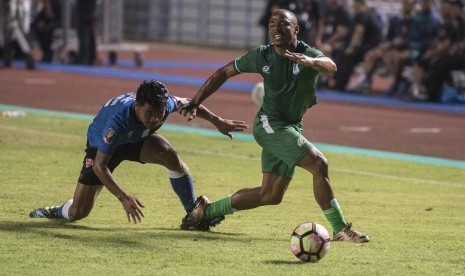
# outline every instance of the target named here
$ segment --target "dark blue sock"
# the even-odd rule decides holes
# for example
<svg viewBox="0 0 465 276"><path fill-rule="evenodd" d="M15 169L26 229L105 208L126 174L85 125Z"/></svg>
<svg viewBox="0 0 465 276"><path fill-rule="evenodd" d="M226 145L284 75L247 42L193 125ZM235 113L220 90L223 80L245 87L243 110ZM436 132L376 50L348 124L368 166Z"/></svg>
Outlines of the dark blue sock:
<svg viewBox="0 0 465 276"><path fill-rule="evenodd" d="M184 207L187 213L188 212L194 208L196 198L195 198L193 182L191 175L187 174L185 174L185 175L179 178L170 178L171 185L173 189L180 199L181 202Z"/></svg>

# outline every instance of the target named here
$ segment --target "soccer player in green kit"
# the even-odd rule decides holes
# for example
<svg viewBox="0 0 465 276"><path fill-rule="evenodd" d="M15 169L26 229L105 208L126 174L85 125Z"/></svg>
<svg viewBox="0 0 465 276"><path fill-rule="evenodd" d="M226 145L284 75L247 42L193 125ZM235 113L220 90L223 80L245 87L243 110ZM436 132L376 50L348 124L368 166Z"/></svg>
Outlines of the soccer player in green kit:
<svg viewBox="0 0 465 276"><path fill-rule="evenodd" d="M229 196L212 203L204 195L198 198L194 209L184 218L183 223L186 227L203 223L209 218L217 216L231 214L239 210L251 209L266 205L276 205L280 203L293 176L296 165L313 174L313 190L315 198L332 227L335 240L360 243L369 241L369 237L353 229L351 224L347 222L330 186L327 160L323 154L301 134L303 116L307 109L316 104L315 89L319 73L332 74L337 70L335 63L329 58L324 56L321 51L297 40L299 29L295 15L287 10L280 9L274 12L269 21L269 34L272 44L260 46L222 67L209 77L189 103L181 107L179 112L191 120L196 116L197 107L208 97L216 91L230 78L242 73L260 73L264 80L264 101L254 121L253 134L256 141L262 148L262 166L263 178L261 187L242 189Z"/></svg>

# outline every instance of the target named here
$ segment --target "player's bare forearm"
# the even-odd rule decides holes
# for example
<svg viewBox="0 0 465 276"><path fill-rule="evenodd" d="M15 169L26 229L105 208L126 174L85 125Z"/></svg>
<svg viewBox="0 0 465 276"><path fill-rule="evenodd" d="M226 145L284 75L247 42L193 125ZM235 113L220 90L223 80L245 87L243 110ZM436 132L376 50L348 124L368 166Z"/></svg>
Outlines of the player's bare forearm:
<svg viewBox="0 0 465 276"><path fill-rule="evenodd" d="M238 74L234 66L234 62L230 62L216 71L214 74L209 77L191 100L187 105L181 105L178 112L183 116L188 117L188 121L194 119L197 115L197 109L203 101L215 92L230 78Z"/></svg>
<svg viewBox="0 0 465 276"><path fill-rule="evenodd" d="M100 180L105 187L116 197L120 200L122 199L120 198L127 196L125 192L117 185L110 171L107 166L103 163L103 164L97 162L97 157L92 168L94 172Z"/></svg>
<svg viewBox="0 0 465 276"><path fill-rule="evenodd" d="M202 105L200 105L197 110L197 116L202 119L206 120L214 125L220 120L220 117L215 114L209 110L209 109Z"/></svg>
<svg viewBox="0 0 465 276"><path fill-rule="evenodd" d="M321 73L326 74L333 74L337 71L337 67L333 60L327 57L324 57L320 58L314 58L313 61L313 65L310 66Z"/></svg>
<svg viewBox="0 0 465 276"><path fill-rule="evenodd" d="M311 67L318 71L318 72L326 74L332 74L336 72L337 71L337 67L333 60L327 57L323 57L313 58L305 55L301 53L289 52L291 51L286 50L285 56L291 60L302 66Z"/></svg>
<svg viewBox="0 0 465 276"><path fill-rule="evenodd" d="M113 177L111 172L107 165L106 165L109 159L107 155L97 152L93 167L92 168L94 172L100 180L105 187L120 201L127 215L128 221L129 222L133 221L134 223L141 222L141 218L144 216L140 208L142 208L145 206L136 197L126 194L117 184Z"/></svg>
<svg viewBox="0 0 465 276"><path fill-rule="evenodd" d="M204 100L214 93L230 78L238 74L234 67L234 63L230 62L216 71L216 72L209 77L198 91L191 101L193 105L197 106L201 104Z"/></svg>

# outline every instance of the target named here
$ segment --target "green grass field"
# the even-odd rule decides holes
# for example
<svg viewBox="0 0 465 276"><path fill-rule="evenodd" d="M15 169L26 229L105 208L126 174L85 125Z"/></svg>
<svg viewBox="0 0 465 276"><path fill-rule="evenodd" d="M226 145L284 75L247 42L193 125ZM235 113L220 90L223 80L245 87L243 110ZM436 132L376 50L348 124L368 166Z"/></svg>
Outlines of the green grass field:
<svg viewBox="0 0 465 276"><path fill-rule="evenodd" d="M328 224L313 198L310 175L299 169L281 204L237 213L229 217L211 232L186 232L178 229L184 211L170 186L165 169L159 166L124 163L114 173L120 185L129 193L137 195L145 204L145 218L141 224L129 224L121 204L106 190L101 194L91 215L82 221L71 223L28 218L29 211L38 206L60 204L72 197L81 165L88 120L70 119L65 117L28 114L26 118L0 119L0 265L0 275L262 275L463 275L465 268L465 172L460 169L404 162L380 158L332 152L324 152L330 161L330 175L335 192L348 220L353 222L357 229L368 234L372 241L366 244L332 243L330 251L319 263L300 263L289 250L289 237L294 227L305 221L317 221L329 229ZM189 166L195 180L197 195L204 194L213 201L242 188L260 185L261 179L259 149L255 143L166 131L159 132L169 139Z"/></svg>

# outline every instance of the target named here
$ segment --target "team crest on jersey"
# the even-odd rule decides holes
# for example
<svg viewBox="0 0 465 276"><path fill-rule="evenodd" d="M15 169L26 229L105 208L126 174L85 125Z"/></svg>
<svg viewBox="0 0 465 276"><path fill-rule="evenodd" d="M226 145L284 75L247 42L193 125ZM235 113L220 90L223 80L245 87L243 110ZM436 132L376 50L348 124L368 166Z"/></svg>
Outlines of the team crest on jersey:
<svg viewBox="0 0 465 276"><path fill-rule="evenodd" d="M131 138L133 134L133 131L130 131L127 135L128 138Z"/></svg>
<svg viewBox="0 0 465 276"><path fill-rule="evenodd" d="M297 141L297 145L300 147L303 147L301 146L305 143L305 139L302 135L300 136L299 137Z"/></svg>
<svg viewBox="0 0 465 276"><path fill-rule="evenodd" d="M270 72L270 66L266 65L264 67L263 65L262 72L266 74L270 74L269 70Z"/></svg>
<svg viewBox="0 0 465 276"><path fill-rule="evenodd" d="M106 132L104 136L103 135L103 139L104 143L108 145L111 144L116 136L116 132L111 128L109 128Z"/></svg>
<svg viewBox="0 0 465 276"><path fill-rule="evenodd" d="M300 72L300 69L298 64L296 62L293 67L293 74L296 75Z"/></svg>

